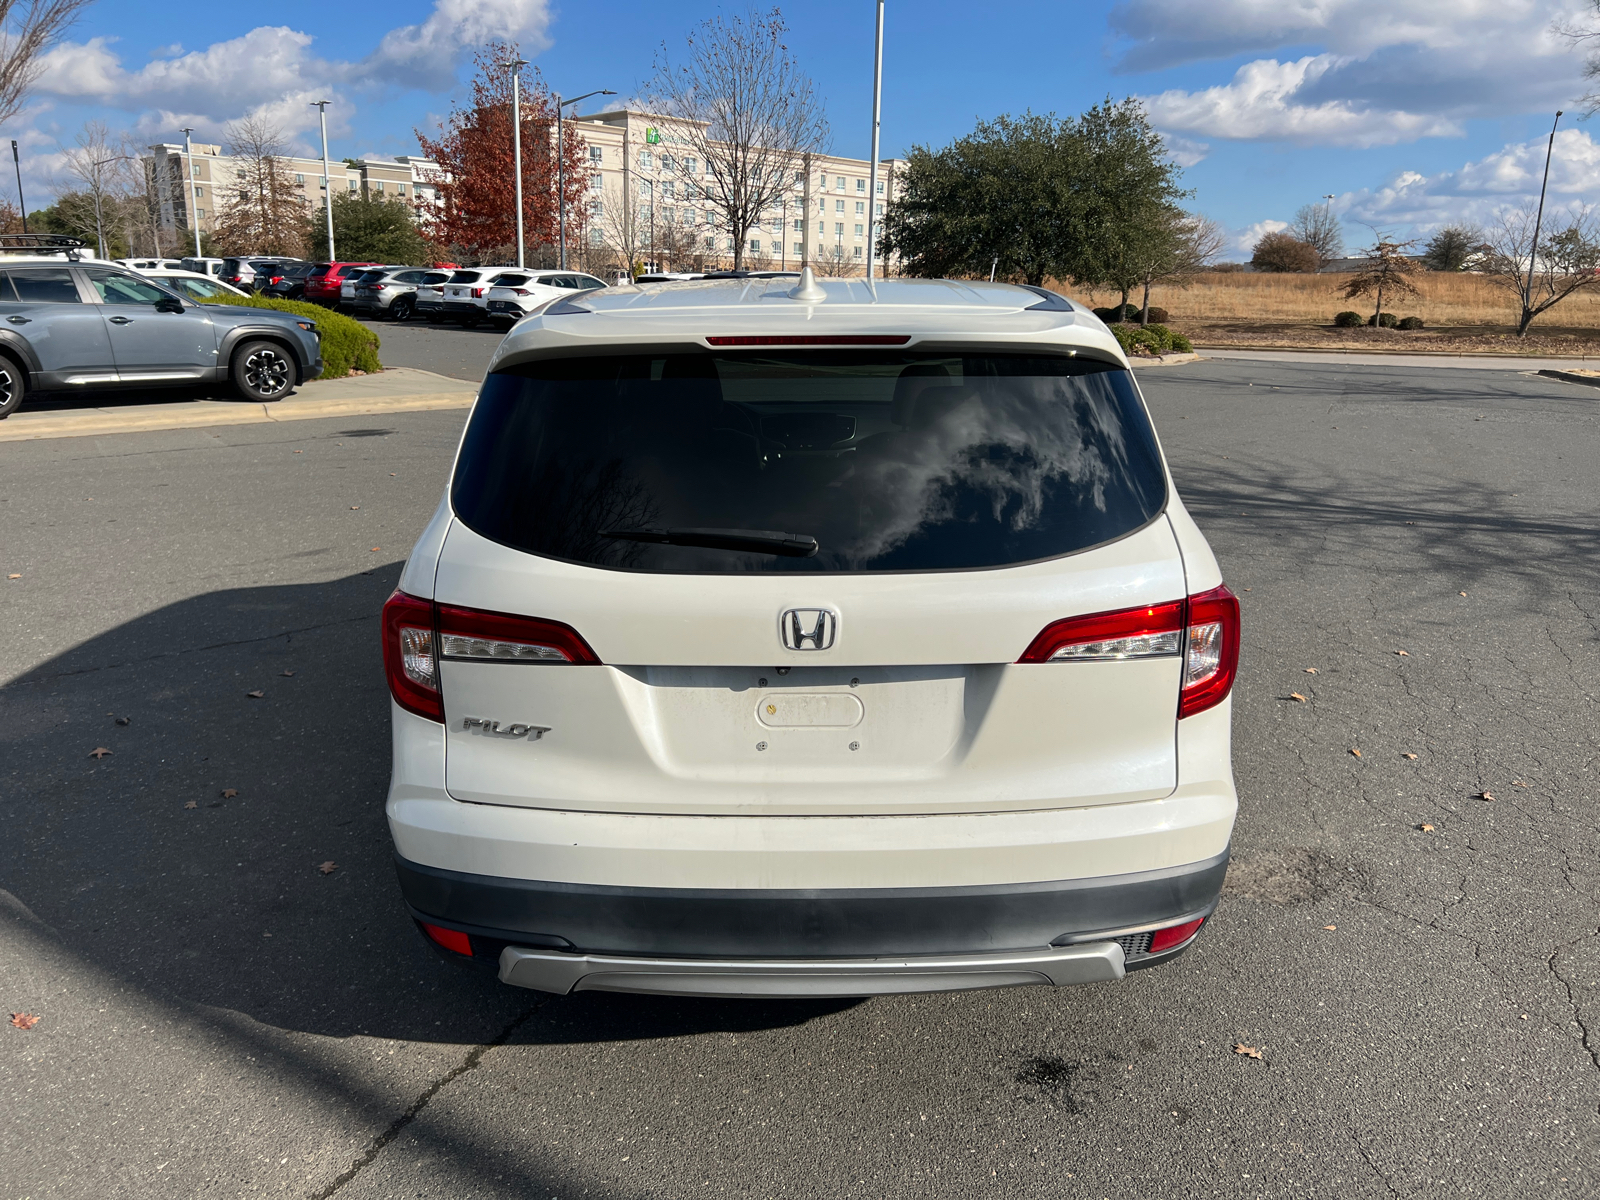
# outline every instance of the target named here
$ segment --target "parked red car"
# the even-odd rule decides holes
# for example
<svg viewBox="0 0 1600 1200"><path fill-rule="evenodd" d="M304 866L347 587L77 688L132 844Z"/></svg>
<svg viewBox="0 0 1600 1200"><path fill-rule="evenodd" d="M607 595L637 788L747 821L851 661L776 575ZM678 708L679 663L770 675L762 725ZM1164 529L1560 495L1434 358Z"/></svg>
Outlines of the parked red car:
<svg viewBox="0 0 1600 1200"><path fill-rule="evenodd" d="M336 307L340 300L341 284L352 272L383 264L367 262L318 263L306 278L304 289L304 300Z"/></svg>

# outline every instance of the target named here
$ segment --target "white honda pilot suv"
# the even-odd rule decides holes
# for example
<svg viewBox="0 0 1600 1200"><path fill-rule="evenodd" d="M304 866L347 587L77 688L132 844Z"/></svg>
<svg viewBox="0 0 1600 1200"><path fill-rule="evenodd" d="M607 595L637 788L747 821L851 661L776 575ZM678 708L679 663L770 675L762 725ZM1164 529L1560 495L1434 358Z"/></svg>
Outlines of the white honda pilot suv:
<svg viewBox="0 0 1600 1200"><path fill-rule="evenodd" d="M524 319L498 349L467 425L447 492L383 613L383 649L393 701L393 778L387 806L403 897L424 934L446 953L496 966L502 982L559 993L585 989L706 995L827 996L1107 981L1171 959L1191 943L1218 902L1236 807L1230 759L1230 693L1239 651L1239 606L1175 490L1134 378L1109 330L1087 310L1043 289L935 280L818 280L804 277L625 286L556 300Z"/></svg>

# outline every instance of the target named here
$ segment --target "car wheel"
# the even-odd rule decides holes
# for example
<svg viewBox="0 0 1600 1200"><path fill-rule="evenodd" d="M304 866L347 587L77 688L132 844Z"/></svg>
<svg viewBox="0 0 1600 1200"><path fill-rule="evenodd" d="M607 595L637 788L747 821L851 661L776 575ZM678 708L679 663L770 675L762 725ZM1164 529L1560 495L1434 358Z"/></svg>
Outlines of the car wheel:
<svg viewBox="0 0 1600 1200"><path fill-rule="evenodd" d="M413 309L413 302L404 297L395 299L390 307L391 318L397 322L405 322L411 320Z"/></svg>
<svg viewBox="0 0 1600 1200"><path fill-rule="evenodd" d="M279 400L294 389L297 372L293 358L285 348L276 343L265 341L252 341L244 344L234 353L231 373L234 386L244 398L255 401L270 402Z"/></svg>
<svg viewBox="0 0 1600 1200"><path fill-rule="evenodd" d="M0 419L4 419L19 408L22 402L26 389L25 374L11 359L0 357Z"/></svg>
<svg viewBox="0 0 1600 1200"><path fill-rule="evenodd" d="M464 327L469 329L477 327L483 321L483 315L474 311L473 313L464 314L461 318L461 322Z"/></svg>

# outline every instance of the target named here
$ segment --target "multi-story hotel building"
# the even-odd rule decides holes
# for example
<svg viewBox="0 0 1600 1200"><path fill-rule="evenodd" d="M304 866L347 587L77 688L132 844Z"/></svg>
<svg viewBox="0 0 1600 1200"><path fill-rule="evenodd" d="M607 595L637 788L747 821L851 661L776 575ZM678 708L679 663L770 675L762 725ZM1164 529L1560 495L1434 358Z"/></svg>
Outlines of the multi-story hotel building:
<svg viewBox="0 0 1600 1200"><path fill-rule="evenodd" d="M582 214L571 214L569 254L596 269L632 258L650 270L689 269L728 265L733 260L735 235L707 196L707 176L681 120L625 109L568 119L585 147L590 174ZM808 262L834 274L854 274L865 270L868 221L879 221L896 190L904 160L882 159L873 196L868 161L815 152L797 163L785 193L744 236L746 265L789 270ZM151 146L164 230L192 237L193 224L210 233L237 182L237 161L214 144L194 143L190 153L180 143ZM416 156L331 163L332 188L395 196L414 203L437 203L438 164ZM322 160L296 157L283 160L309 213L320 212L327 195Z"/></svg>

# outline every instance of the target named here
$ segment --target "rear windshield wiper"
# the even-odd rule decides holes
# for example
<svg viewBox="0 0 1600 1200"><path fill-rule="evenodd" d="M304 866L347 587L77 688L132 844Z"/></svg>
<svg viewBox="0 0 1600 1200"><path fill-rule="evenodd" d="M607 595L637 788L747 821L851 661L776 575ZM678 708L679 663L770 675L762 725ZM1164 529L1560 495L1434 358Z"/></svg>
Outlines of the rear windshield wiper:
<svg viewBox="0 0 1600 1200"><path fill-rule="evenodd" d="M818 552L819 546L815 538L807 535L765 530L694 528L652 528L606 530L601 532L602 537L653 544L704 547L728 550L762 552L789 557L812 557Z"/></svg>

